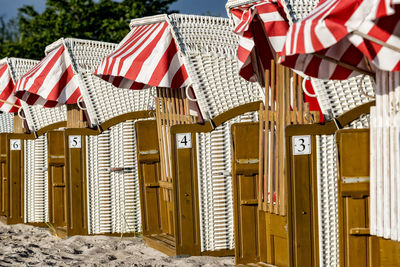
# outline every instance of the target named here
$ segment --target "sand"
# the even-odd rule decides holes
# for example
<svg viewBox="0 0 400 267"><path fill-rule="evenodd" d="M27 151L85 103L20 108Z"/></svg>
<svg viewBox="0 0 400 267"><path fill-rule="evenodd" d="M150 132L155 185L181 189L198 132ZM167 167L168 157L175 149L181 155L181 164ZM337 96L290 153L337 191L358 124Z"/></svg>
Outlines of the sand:
<svg viewBox="0 0 400 267"><path fill-rule="evenodd" d="M158 251L146 246L140 237L124 237L92 236L76 236L64 239L59 238L50 234L49 230L44 228L39 228L21 224L17 225L6 225L0 222L0 266L211 266L234 266L234 257L228 257L219 258L215 257L189 257L183 258L169 257Z"/></svg>

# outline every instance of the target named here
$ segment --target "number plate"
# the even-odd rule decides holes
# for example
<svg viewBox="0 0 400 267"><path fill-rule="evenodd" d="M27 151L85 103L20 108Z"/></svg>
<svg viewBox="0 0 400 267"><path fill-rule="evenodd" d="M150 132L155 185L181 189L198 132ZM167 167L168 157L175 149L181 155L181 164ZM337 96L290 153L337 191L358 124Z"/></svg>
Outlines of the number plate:
<svg viewBox="0 0 400 267"><path fill-rule="evenodd" d="M10 139L10 149L13 150L21 150L21 140L17 139Z"/></svg>
<svg viewBox="0 0 400 267"><path fill-rule="evenodd" d="M181 133L176 135L177 148L180 149L188 148L192 148L192 138L191 140L192 134L190 133Z"/></svg>
<svg viewBox="0 0 400 267"><path fill-rule="evenodd" d="M69 148L81 148L81 136L79 135L70 135L69 138Z"/></svg>
<svg viewBox="0 0 400 267"><path fill-rule="evenodd" d="M311 137L310 135L306 135L304 136L294 136L292 137L293 151L293 155L304 155L311 154Z"/></svg>

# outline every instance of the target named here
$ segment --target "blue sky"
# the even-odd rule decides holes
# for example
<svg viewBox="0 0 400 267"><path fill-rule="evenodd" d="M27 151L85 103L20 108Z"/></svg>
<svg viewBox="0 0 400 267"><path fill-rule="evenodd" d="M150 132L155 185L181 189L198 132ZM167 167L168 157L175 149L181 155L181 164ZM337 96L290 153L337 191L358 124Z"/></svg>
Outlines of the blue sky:
<svg viewBox="0 0 400 267"><path fill-rule="evenodd" d="M227 17L225 7L226 0L179 0L170 6L172 10L177 10L181 13L190 14L195 14L200 15L209 13L212 15ZM35 6L35 9L40 12L44 10L46 0L0 0L0 15L8 19L13 17L17 15L17 9L22 6L26 4Z"/></svg>

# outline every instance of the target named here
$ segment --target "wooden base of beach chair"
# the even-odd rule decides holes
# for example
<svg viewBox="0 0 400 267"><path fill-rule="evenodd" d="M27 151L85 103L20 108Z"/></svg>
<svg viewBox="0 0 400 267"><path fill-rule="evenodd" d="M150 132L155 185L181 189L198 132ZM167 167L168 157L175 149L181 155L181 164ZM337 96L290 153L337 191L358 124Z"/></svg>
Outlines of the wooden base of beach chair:
<svg viewBox="0 0 400 267"><path fill-rule="evenodd" d="M173 236L166 234L156 234L152 235L142 236L147 245L169 256L176 256L175 238Z"/></svg>

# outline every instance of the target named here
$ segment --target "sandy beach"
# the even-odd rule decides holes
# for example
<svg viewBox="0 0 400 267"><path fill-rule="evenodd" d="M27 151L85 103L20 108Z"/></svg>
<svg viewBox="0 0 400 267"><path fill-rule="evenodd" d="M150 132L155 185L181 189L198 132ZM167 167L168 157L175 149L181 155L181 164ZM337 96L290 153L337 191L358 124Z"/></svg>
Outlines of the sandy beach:
<svg viewBox="0 0 400 267"><path fill-rule="evenodd" d="M234 257L228 257L219 258L215 257L198 257L176 258L169 257L164 254L146 246L140 237L135 237L82 236L76 236L64 239L51 235L49 230L44 228L39 228L21 224L17 225L6 225L0 222L0 266L211 266L234 266Z"/></svg>

